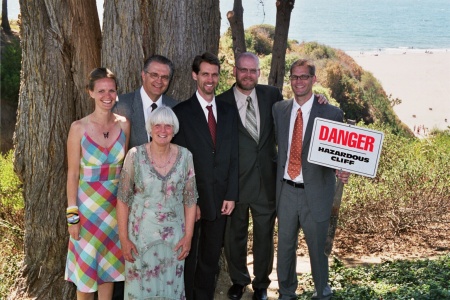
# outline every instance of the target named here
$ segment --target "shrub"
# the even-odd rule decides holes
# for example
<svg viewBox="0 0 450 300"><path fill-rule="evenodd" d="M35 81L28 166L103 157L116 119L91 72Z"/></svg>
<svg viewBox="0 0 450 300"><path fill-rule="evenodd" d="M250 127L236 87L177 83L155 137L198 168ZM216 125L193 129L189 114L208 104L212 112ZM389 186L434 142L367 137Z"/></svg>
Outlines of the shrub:
<svg viewBox="0 0 450 300"><path fill-rule="evenodd" d="M336 258L330 268L330 283L334 291L333 299L340 300L385 299L393 300L396 299L413 299L417 300L440 299L450 299L450 255L448 254L434 260L429 259L412 261L403 260L387 261L382 264L352 268L345 267L341 261ZM310 274L303 274L299 276L299 286L302 291L298 299L310 299L314 289L311 276Z"/></svg>
<svg viewBox="0 0 450 300"><path fill-rule="evenodd" d="M346 230L357 233L382 235L386 238L393 238L407 232L424 228L430 229L449 222L450 210L450 171L450 137L448 133L442 133L427 139L417 139L402 137L394 134L388 126L376 123L367 127L385 132L382 152L376 177L372 179L360 176L353 176L346 188L341 209L341 226Z"/></svg>
<svg viewBox="0 0 450 300"><path fill-rule="evenodd" d="M246 31L246 43L247 51L253 52L259 55L268 55L272 52L274 35L275 33L275 27L271 25L264 24L260 25L256 25L249 27Z"/></svg>
<svg viewBox="0 0 450 300"><path fill-rule="evenodd" d="M13 103L17 103L18 99L20 84L21 58L22 54L19 39L12 39L11 42L6 43L2 48L1 55L0 71L1 85L1 98L7 100ZM2 44L4 42L2 39Z"/></svg>
<svg viewBox="0 0 450 300"><path fill-rule="evenodd" d="M9 289L13 284L20 270L21 263L23 259L23 245L24 223L24 205L22 193L22 185L13 170L13 154L11 150L8 154L0 156L0 248L0 299L6 298Z"/></svg>
<svg viewBox="0 0 450 300"><path fill-rule="evenodd" d="M336 53L334 49L325 45L317 43L318 42L309 42L303 44L303 53L309 56L310 56L310 58L314 60L327 59L331 59L336 57Z"/></svg>

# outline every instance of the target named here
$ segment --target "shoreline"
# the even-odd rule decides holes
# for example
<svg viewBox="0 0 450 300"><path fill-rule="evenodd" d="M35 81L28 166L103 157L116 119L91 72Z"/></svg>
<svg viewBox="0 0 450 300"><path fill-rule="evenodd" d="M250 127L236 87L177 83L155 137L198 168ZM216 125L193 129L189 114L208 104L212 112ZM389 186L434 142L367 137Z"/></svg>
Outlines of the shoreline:
<svg viewBox="0 0 450 300"><path fill-rule="evenodd" d="M400 120L404 123L419 136L426 136L431 129L445 130L450 127L450 49L398 49L383 49L379 51L351 51L345 52L350 56L366 71L370 71L381 84L387 95L400 99L402 103L394 106L394 110Z"/></svg>

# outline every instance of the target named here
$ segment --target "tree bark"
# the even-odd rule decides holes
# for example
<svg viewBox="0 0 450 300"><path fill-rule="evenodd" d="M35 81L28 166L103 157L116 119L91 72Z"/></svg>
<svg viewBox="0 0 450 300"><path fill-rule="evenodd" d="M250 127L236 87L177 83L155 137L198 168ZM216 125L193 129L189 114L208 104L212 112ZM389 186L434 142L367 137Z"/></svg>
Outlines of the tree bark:
<svg viewBox="0 0 450 300"><path fill-rule="evenodd" d="M242 4L242 0L234 0L233 11L229 11L227 14L227 18L229 21L231 29L233 45L233 51L235 59L239 53L247 52L246 51L245 36L243 18L243 14L244 10Z"/></svg>
<svg viewBox="0 0 450 300"><path fill-rule="evenodd" d="M149 56L155 54L161 54L172 60L175 66L175 72L167 94L179 100L184 100L190 97L195 90L195 83L192 79L191 72L191 67L194 56L209 51L218 55L218 43L220 36L220 13L218 0L197 0L193 1L183 0L178 1L156 0L143 0L139 5L126 0L105 1L105 15L103 29L103 44L102 55L104 64L116 71L121 86L120 93L132 92L141 85L140 73L142 69L144 60ZM125 45L119 48L114 45Z"/></svg>
<svg viewBox="0 0 450 300"><path fill-rule="evenodd" d="M20 0L21 13L22 59L21 83L15 138L15 170L23 182L23 192L25 203L25 235L24 239L25 257L21 276L16 281L9 299L73 299L75 290L73 285L64 281L64 273L67 251L68 236L65 211L67 205L66 190L67 167L66 162L66 142L69 129L71 123L92 111L93 104L85 91L86 78L89 71L100 64L100 40L101 34L95 0Z"/></svg>
<svg viewBox="0 0 450 300"><path fill-rule="evenodd" d="M10 34L12 33L11 28L9 23L8 14L7 4L7 0L2 0L2 19L1 26L6 34Z"/></svg>
<svg viewBox="0 0 450 300"><path fill-rule="evenodd" d="M282 90L284 82L285 68L285 59L287 46L287 42L290 22L291 13L294 6L295 0L278 0L276 3L277 7L277 11L275 33L272 55L271 69L269 75L269 85L275 86Z"/></svg>
<svg viewBox="0 0 450 300"><path fill-rule="evenodd" d="M104 8L102 50L102 66L106 67L113 71L117 77L118 81L118 94L131 92L141 85L141 77L140 72L143 66L144 58L142 34L141 13L141 8L146 1L138 1L117 0L113 1L105 1Z"/></svg>

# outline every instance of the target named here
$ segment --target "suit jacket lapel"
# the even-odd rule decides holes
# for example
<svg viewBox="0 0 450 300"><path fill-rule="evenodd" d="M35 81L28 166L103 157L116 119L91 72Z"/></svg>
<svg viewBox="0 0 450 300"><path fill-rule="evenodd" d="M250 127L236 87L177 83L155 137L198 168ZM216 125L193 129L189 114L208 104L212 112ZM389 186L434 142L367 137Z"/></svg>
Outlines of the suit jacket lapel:
<svg viewBox="0 0 450 300"><path fill-rule="evenodd" d="M133 103L133 113L131 119L132 121L133 119L132 129L134 133L135 136L139 136L139 140L147 140L148 142L148 136L147 132L145 128L145 120L142 101L140 93L140 89L135 90L135 95Z"/></svg>
<svg viewBox="0 0 450 300"><path fill-rule="evenodd" d="M251 135L249 134L247 130L243 124L242 120L239 114L237 103L234 94L233 88L232 88L225 92L225 93L221 99L223 100L221 101L227 102L235 107L237 112L238 112L238 120L239 118L238 125L238 130L240 131L245 135L253 139Z"/></svg>
<svg viewBox="0 0 450 300"><path fill-rule="evenodd" d="M303 141L303 145L307 146L310 141L314 124L315 119L316 117L320 117L322 114L322 110L321 106L318 102L318 100L317 96L314 96L313 103L308 122L306 129L305 134Z"/></svg>
<svg viewBox="0 0 450 300"><path fill-rule="evenodd" d="M272 108L267 106L263 99L264 99L264 96L259 89L257 85L255 89L256 93L258 102L258 107L260 118L260 123L259 138L260 144L264 137L263 135L269 131L265 130L264 130L268 120L264 117L265 115L269 113L271 115L267 110Z"/></svg>
<svg viewBox="0 0 450 300"><path fill-rule="evenodd" d="M277 141L283 143L280 148L286 149L285 150L285 155L287 155L289 142L290 119L290 117L293 105L293 99L289 99L291 100L285 100L286 104L281 112L281 115L280 130L277 131L282 133L286 132L288 134L286 135L281 135L284 137L281 141L279 136Z"/></svg>
<svg viewBox="0 0 450 300"><path fill-rule="evenodd" d="M192 101L191 105L192 109L192 117L194 121L197 125L197 128L200 132L209 142L212 148L214 148L212 139L207 120L206 119L203 109L200 104L200 103L195 94L194 95L191 99ZM217 117L216 124L218 124L219 112L219 106L218 104L217 111ZM217 134L218 128L217 130L218 126L216 127L216 145L218 138Z"/></svg>
<svg viewBox="0 0 450 300"><path fill-rule="evenodd" d="M220 148L221 142L223 139L225 128L227 126L223 126L226 121L226 113L227 115L226 109L216 98L217 112L217 116L216 125L217 123L216 130L216 150Z"/></svg>

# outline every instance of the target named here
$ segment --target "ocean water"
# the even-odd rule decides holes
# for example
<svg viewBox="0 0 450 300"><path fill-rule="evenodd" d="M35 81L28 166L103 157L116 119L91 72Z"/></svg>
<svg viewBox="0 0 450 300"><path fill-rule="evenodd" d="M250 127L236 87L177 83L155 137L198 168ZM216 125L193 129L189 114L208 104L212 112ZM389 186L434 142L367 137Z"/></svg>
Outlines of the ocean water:
<svg viewBox="0 0 450 300"><path fill-rule="evenodd" d="M435 51L450 50L450 0L316 0L312 1L304 0L297 0L292 11L289 38L299 41L314 41L347 51L393 51L397 50L402 51ZM275 0L243 0L244 12L244 28L259 24L268 24L275 25L276 19L276 11ZM233 0L221 0L220 4L222 20L221 25L221 33L225 32L229 25L225 14L233 8ZM18 0L8 0L8 12L10 18L17 18L19 11ZM100 18L102 20L103 0L96 0Z"/></svg>
<svg viewBox="0 0 450 300"><path fill-rule="evenodd" d="M389 49L450 49L450 0L316 0L312 1L302 0L297 0L292 11L289 34L289 38L299 41L314 41L347 51L369 51ZM245 29L250 26L264 23L274 25L276 21L276 11L275 0L243 0ZM229 25L225 11L232 10L233 4L232 0L221 1L221 9L223 18L221 32L225 31Z"/></svg>

